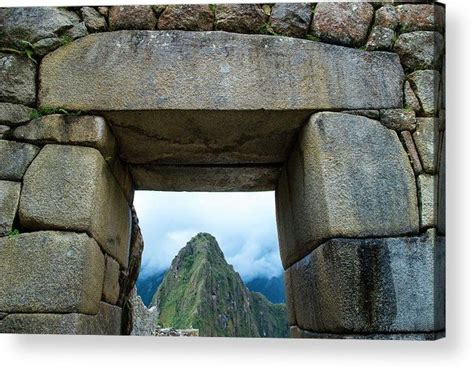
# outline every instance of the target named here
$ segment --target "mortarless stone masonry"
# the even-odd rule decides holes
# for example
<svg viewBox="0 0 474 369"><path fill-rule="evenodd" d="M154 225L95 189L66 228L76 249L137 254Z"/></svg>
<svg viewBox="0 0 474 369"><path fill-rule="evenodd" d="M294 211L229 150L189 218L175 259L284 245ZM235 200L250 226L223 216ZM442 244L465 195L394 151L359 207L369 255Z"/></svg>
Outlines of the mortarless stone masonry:
<svg viewBox="0 0 474 369"><path fill-rule="evenodd" d="M241 4L59 8L0 8L0 257L0 332L67 334L127 334L148 331L133 293L144 245L136 215L131 209L134 189L222 191L276 190L278 232L292 337L432 340L444 337L445 144L444 7L440 4L394 3Z"/></svg>

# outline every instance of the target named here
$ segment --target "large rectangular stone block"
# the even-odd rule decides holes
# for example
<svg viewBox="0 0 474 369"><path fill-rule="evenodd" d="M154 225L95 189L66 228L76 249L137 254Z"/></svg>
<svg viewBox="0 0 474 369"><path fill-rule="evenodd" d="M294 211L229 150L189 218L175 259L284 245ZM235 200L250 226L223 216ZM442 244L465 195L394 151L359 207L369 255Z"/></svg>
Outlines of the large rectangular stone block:
<svg viewBox="0 0 474 369"><path fill-rule="evenodd" d="M17 211L21 188L21 183L19 182L4 181L0 180L0 237L7 235L12 229L13 224Z"/></svg>
<svg viewBox="0 0 474 369"><path fill-rule="evenodd" d="M286 268L307 254L323 241L335 237L358 237L395 236L417 232L419 227L416 185L414 175L407 155L396 133L388 129L378 122L365 117L339 113L321 113L313 115L300 134L299 139L286 164L287 181L282 175L277 190L278 226L280 236L280 245L283 264Z"/></svg>
<svg viewBox="0 0 474 369"><path fill-rule="evenodd" d="M103 118L99 116L67 116L59 114L53 114L34 119L27 124L16 128L14 132L14 137L21 141L25 141L37 144L57 144L55 143L63 144L87 146L93 147L99 150L105 158L111 158L115 155L116 145L115 138Z"/></svg>
<svg viewBox="0 0 474 369"><path fill-rule="evenodd" d="M15 313L36 313L49 312L66 313L75 312L89 314L94 314L98 312L104 274L104 257L96 242L85 234L62 232L45 231L21 234L10 238L0 238L0 311Z"/></svg>
<svg viewBox="0 0 474 369"><path fill-rule="evenodd" d="M88 335L121 335L121 319L122 309L118 307L101 302L98 315L89 315L77 313L63 314L49 314L45 313L41 314L37 313L29 314L10 314L0 321L0 333L42 334Z"/></svg>
<svg viewBox="0 0 474 369"><path fill-rule="evenodd" d="M21 224L28 229L36 230L53 229L86 232L92 235L103 249L115 258L122 266L126 267L128 259L131 225L131 213L126 199L120 187L110 171L103 157L96 149L76 146L46 145L31 164L25 175L19 210Z"/></svg>
<svg viewBox="0 0 474 369"><path fill-rule="evenodd" d="M445 329L444 320L445 307L444 300L444 261L445 253L444 238L435 235L435 230L431 229L425 234L418 237L367 239L337 239L329 240L290 268L292 281L294 306L297 324L300 328L320 333L337 333L432 332L441 331Z"/></svg>
<svg viewBox="0 0 474 369"><path fill-rule="evenodd" d="M144 31L121 31L93 34L80 39L47 55L40 64L40 105L77 110L113 111L118 110L259 110L309 110L391 108L402 107L402 87L404 75L398 56L392 53L368 52L300 39L259 35L246 35L220 32Z"/></svg>

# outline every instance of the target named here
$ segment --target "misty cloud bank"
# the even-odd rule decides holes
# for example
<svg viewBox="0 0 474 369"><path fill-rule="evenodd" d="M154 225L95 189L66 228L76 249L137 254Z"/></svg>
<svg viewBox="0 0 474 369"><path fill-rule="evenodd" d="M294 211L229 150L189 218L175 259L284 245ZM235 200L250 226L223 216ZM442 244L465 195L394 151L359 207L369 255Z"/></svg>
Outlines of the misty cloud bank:
<svg viewBox="0 0 474 369"><path fill-rule="evenodd" d="M275 215L274 192L234 193L209 193L136 191L134 201L145 243L142 261L142 273L146 275L167 269L178 252L197 232L208 232L215 236L227 260L241 276L246 281L258 276L270 277L280 275L283 271L279 255Z"/></svg>

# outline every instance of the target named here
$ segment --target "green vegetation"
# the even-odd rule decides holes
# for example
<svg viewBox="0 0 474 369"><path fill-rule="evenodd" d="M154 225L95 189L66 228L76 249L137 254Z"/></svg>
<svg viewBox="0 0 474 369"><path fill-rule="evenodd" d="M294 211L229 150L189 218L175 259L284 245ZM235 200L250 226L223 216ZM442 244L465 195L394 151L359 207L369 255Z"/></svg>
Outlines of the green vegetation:
<svg viewBox="0 0 474 369"><path fill-rule="evenodd" d="M20 233L21 232L17 229L13 229L7 233L7 236L10 240L11 239L19 235Z"/></svg>
<svg viewBox="0 0 474 369"><path fill-rule="evenodd" d="M314 35L308 33L306 36L306 39L313 41L320 41L320 38L318 36Z"/></svg>
<svg viewBox="0 0 474 369"><path fill-rule="evenodd" d="M0 48L0 52L14 53L28 58L36 64L38 63L36 59L34 57L34 50L33 45L29 42L24 40L20 40L20 49L8 48Z"/></svg>
<svg viewBox="0 0 474 369"><path fill-rule="evenodd" d="M41 117L46 115L57 114L62 114L70 116L77 116L82 115L88 113L83 111L79 111L73 112L74 111L69 111L63 108L55 108L44 106L33 110L30 115L30 119L33 119Z"/></svg>
<svg viewBox="0 0 474 369"><path fill-rule="evenodd" d="M152 305L156 305L160 313L158 323L162 326L180 329L197 328L202 336L261 337L287 337L288 332L286 317L287 313L285 304L271 304L263 295L249 291L243 283L240 277L226 261L214 237L206 233L200 233L189 241L185 247L178 253L153 298Z"/></svg>

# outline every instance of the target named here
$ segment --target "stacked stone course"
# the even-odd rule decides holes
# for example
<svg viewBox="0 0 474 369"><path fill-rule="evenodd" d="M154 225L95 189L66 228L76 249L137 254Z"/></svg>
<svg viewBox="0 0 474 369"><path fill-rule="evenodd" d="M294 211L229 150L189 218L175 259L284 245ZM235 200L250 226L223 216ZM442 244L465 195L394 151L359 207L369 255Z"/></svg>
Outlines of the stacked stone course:
<svg viewBox="0 0 474 369"><path fill-rule="evenodd" d="M445 138L444 108L444 6L427 2L382 1L353 3L135 6L64 8L0 8L0 146L0 332L84 334L129 334L133 328L130 298L140 265L143 241L132 206L134 189L191 190L275 190L280 250L284 269L292 337L346 338L435 339L444 335ZM129 54L144 58L153 53L160 56L139 71ZM104 55L105 70L89 51L114 44ZM133 71L129 81L120 71ZM184 60L169 50L181 50ZM156 62L168 58L175 62L166 64ZM179 65L179 74L169 65Z"/></svg>

